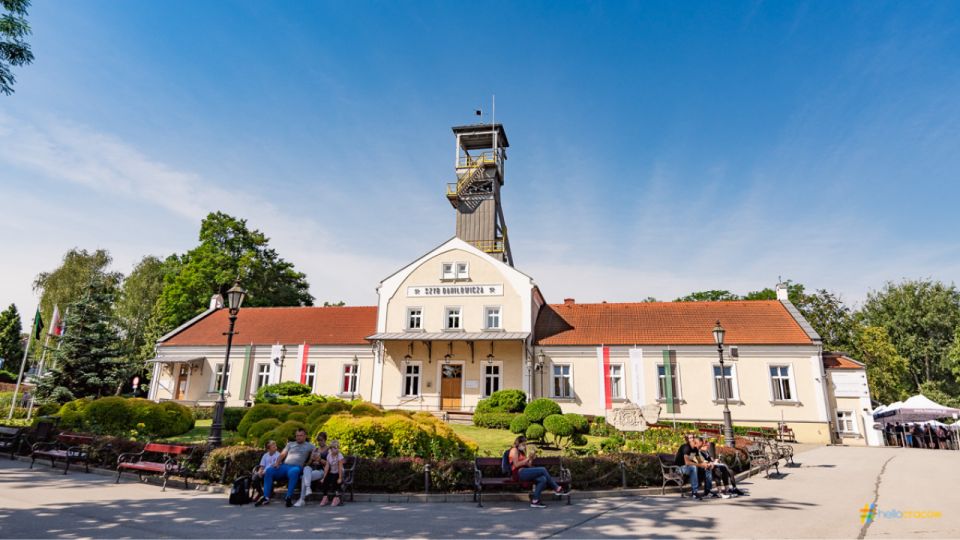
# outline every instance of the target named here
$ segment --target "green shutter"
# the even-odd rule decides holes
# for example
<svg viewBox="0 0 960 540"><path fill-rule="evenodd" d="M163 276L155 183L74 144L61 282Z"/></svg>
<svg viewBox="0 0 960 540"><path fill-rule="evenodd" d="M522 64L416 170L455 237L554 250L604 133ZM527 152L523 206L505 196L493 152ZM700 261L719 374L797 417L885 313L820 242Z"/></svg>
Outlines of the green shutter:
<svg viewBox="0 0 960 540"><path fill-rule="evenodd" d="M671 414L675 413L675 397L673 394L673 368L671 351L664 350L662 353L664 369L665 379L664 383L665 399L667 406L667 413Z"/></svg>

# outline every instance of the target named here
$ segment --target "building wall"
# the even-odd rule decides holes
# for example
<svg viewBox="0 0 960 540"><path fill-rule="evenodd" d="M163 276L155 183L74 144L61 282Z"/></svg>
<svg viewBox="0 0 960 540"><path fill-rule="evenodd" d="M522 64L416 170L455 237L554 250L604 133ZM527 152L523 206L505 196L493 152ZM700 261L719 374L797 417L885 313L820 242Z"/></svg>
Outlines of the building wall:
<svg viewBox="0 0 960 540"><path fill-rule="evenodd" d="M735 398L729 404L735 424L775 426L782 419L806 442L829 442L830 434L821 373L817 368L820 364L819 351L815 346L740 346L738 360L731 361L725 356L725 363L733 366ZM645 404L658 401L658 386L657 365L663 363L663 350L676 351L679 403L673 414L669 414L665 403L661 410L661 420L721 422L722 418L722 402L714 396L713 367L719 361L714 347L610 346L610 364L623 364L625 400ZM601 374L602 360L598 355L596 347L542 347L545 358L543 381L547 389L546 397L553 397L551 375L556 364L569 364L572 368L574 395L572 399L557 399L565 411L594 415L605 415L605 400ZM795 401L790 403L773 403L770 365L790 365ZM534 379L537 396L542 395L539 373Z"/></svg>
<svg viewBox="0 0 960 540"><path fill-rule="evenodd" d="M827 371L829 383L828 387L831 419L836 431L835 437L837 442L848 445L879 445L881 441L878 432L872 428L874 422L869 412L873 409L870 400L869 388L865 370L861 369L832 369ZM845 432L841 433L838 426L838 411L850 411L853 415L855 433Z"/></svg>

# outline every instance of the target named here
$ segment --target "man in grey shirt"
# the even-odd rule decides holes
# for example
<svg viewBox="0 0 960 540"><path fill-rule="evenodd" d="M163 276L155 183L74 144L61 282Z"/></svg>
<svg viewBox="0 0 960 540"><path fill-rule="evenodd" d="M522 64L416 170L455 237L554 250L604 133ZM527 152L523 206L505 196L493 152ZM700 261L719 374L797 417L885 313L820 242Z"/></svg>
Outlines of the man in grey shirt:
<svg viewBox="0 0 960 540"><path fill-rule="evenodd" d="M307 441L307 435L305 430L301 428L296 431L296 440L288 442L278 459L279 466L267 468L264 480L264 496L255 506L269 504L273 488L274 478L285 476L288 480L285 501L287 507L291 507L293 503L293 493L299 481L303 465L314 449L314 445Z"/></svg>

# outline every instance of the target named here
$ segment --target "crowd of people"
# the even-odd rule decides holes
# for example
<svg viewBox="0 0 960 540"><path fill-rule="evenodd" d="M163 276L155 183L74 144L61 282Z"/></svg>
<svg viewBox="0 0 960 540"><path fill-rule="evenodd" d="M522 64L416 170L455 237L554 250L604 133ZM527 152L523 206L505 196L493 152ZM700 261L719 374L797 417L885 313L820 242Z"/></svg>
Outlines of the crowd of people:
<svg viewBox="0 0 960 540"><path fill-rule="evenodd" d="M700 501L706 498L721 498L726 499L746 494L737 487L735 475L726 464L720 461L717 456L711 453L709 446L705 444L704 439L697 435L685 435L686 442L680 446L676 454L675 463L690 480L692 500ZM713 491L713 484L716 479L718 490ZM702 492L697 491L702 486Z"/></svg>
<svg viewBox="0 0 960 540"><path fill-rule="evenodd" d="M306 505L306 498L312 494L312 484L319 480L322 497L319 506L341 506L342 469L344 457L339 450L339 441L333 440L327 443L327 433L321 432L316 436L316 444L308 442L305 429L298 429L294 441L289 441L282 451L278 451L277 442L270 440L266 446L266 450L253 474L253 487L256 492L255 507L270 504L274 491L274 483L279 479L286 479L287 485L284 501L287 507L295 506L300 507ZM294 502L294 496L298 484L301 488L299 498Z"/></svg>
<svg viewBox="0 0 960 540"><path fill-rule="evenodd" d="M895 422L884 425L884 433L887 446L896 446L916 448L939 449L957 449L953 433L943 425L920 423L905 423Z"/></svg>

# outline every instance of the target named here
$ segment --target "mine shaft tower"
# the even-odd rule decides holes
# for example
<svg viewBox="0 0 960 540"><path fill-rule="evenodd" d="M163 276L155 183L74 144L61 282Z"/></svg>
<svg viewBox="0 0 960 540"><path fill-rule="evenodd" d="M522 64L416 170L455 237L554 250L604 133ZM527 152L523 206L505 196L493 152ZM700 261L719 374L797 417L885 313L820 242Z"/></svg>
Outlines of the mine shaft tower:
<svg viewBox="0 0 960 540"><path fill-rule="evenodd" d="M456 155L455 166L457 181L447 185L447 198L456 211L456 236L513 267L513 261L501 202L500 191L504 183L504 164L509 143L502 124L475 124L452 127L453 132L456 137Z"/></svg>

